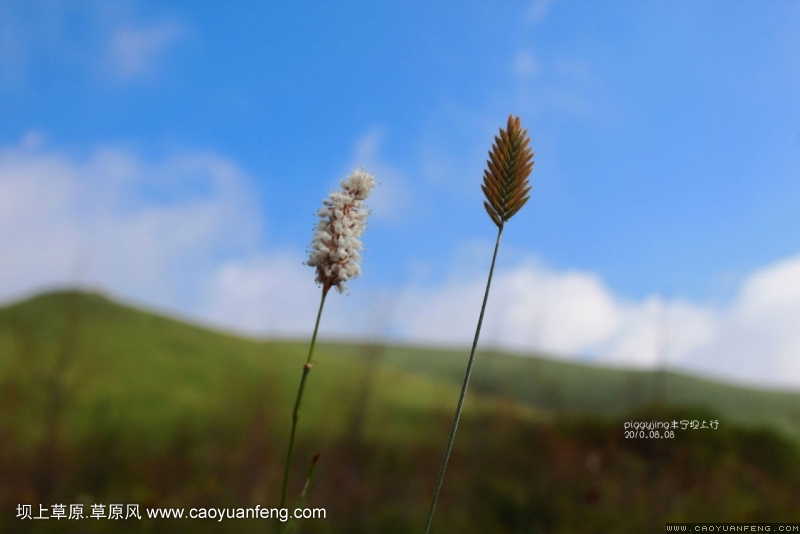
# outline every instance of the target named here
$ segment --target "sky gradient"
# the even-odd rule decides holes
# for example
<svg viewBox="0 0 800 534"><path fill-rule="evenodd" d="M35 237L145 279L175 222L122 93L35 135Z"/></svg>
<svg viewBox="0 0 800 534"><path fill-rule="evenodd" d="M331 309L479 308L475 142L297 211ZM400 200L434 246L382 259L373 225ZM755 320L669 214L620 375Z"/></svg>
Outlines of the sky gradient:
<svg viewBox="0 0 800 534"><path fill-rule="evenodd" d="M318 296L311 269L302 265L320 202L354 166L363 166L381 182L373 195L361 278L349 284L351 295L332 298L321 327L324 336L387 336L396 341L466 346L471 342L496 229L483 210L479 186L490 144L510 113L520 116L531 137L535 155L531 199L504 232L482 343L525 353L542 349L555 357L646 368L660 365L747 383L800 387L800 242L800 2L605 2L585 1L467 2L454 9L452 2L343 2L198 4L190 2L40 2L11 0L0 3L0 243L7 257L0 269L0 298L6 303L48 288L79 283L125 300L219 327L258 335L309 336Z"/></svg>

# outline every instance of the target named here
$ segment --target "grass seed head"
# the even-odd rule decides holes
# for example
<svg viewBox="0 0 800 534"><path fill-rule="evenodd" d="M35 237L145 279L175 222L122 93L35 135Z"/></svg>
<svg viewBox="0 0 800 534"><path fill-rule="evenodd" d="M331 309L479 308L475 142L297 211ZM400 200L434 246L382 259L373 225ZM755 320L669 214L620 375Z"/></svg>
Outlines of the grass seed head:
<svg viewBox="0 0 800 534"><path fill-rule="evenodd" d="M376 183L372 175L359 168L341 182L341 190L332 192L318 212L319 220L310 247L309 258L306 264L316 268L316 282L321 284L325 293L333 286L341 293L346 290L346 281L361 275L360 261L361 257L359 251L363 249L360 239L365 229L368 211L364 206L364 201Z"/></svg>
<svg viewBox="0 0 800 534"><path fill-rule="evenodd" d="M526 130L522 130L520 118L510 115L506 129L501 129L490 152L484 176L484 182L481 187L486 197L484 205L492 221L500 228L525 205L529 198L528 194L531 188L528 179L533 167L533 152L529 145L530 140Z"/></svg>

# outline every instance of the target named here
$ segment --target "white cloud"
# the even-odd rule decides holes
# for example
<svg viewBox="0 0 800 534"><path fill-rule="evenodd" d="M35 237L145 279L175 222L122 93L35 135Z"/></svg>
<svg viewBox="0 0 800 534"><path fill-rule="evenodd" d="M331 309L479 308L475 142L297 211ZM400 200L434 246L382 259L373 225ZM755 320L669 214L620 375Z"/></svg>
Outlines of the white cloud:
<svg viewBox="0 0 800 534"><path fill-rule="evenodd" d="M174 309L177 303L187 309L202 282L213 273L215 258L222 254L249 249L257 239L262 224L246 179L236 166L218 157L200 153L182 155L151 165L126 152L107 148L97 149L88 159L76 158L62 152L40 149L24 140L22 145L0 151L0 247L9 252L0 266L0 298L5 300L49 286L69 284L78 261L87 262L86 283L100 286L126 297Z"/></svg>
<svg viewBox="0 0 800 534"><path fill-rule="evenodd" d="M758 271L748 278L744 283L739 301L735 309L735 313L745 319L751 321L761 320L778 321L788 313L794 313L800 305L800 257L793 257Z"/></svg>
<svg viewBox="0 0 800 534"><path fill-rule="evenodd" d="M532 21L537 22L543 19L553 4L555 0L534 0L531 4L527 12L527 18Z"/></svg>
<svg viewBox="0 0 800 534"><path fill-rule="evenodd" d="M534 261L495 273L481 337L481 344L525 352L540 351L568 359L583 355L599 363L648 368L661 366L705 373L747 383L800 386L800 286L800 260L799 256L758 271L746 279L737 298L728 306L720 308L679 299L666 300L656 295L635 302L616 296L595 274L584 272L555 272ZM472 341L486 280L481 277L453 280L438 288L408 288L398 320L399 337L425 343L466 346Z"/></svg>
<svg viewBox="0 0 800 534"><path fill-rule="evenodd" d="M302 266L303 257L287 252L268 255L264 254L228 262L220 267L212 281L210 297L203 315L211 322L233 330L257 335L291 336L307 335L319 302L320 292L313 282L312 269Z"/></svg>
<svg viewBox="0 0 800 534"><path fill-rule="evenodd" d="M321 288L314 284L314 269L303 265L303 258L294 252L265 252L235 259L224 264L217 271L210 285L211 289L201 314L205 322L250 335L281 337L310 337L321 298ZM320 335L338 337L358 337L370 333L370 316L374 310L370 310L369 298L363 291L341 295L332 290L326 298L325 309L320 325Z"/></svg>
<svg viewBox="0 0 800 534"><path fill-rule="evenodd" d="M619 329L603 344L596 351L600 360L615 364L628 366L650 368L667 365L684 364L686 355L710 342L716 334L718 318L714 310L703 307L681 300L667 301L657 296L651 296L637 303L617 302L622 318Z"/></svg>
<svg viewBox="0 0 800 534"><path fill-rule="evenodd" d="M589 350L607 341L620 327L622 313L609 292L594 275L578 272L556 273L532 261L511 270L496 272L484 322L482 338L485 343L520 350L530 350L535 347L560 355L571 355ZM409 337L420 341L439 344L462 344L472 339L485 287L485 281L477 278L473 280L447 283L443 288L411 291L404 301L404 311L401 330Z"/></svg>
<svg viewBox="0 0 800 534"><path fill-rule="evenodd" d="M113 72L123 78L128 79L150 73L166 51L177 39L181 33L180 27L173 23L164 23L142 28L124 27L113 32L110 43L110 54L109 61Z"/></svg>
<svg viewBox="0 0 800 534"><path fill-rule="evenodd" d="M737 300L720 316L717 336L710 344L692 354L702 369L711 373L721 372L740 380L798 386L800 382L800 317L800 256L796 256L758 270L745 280Z"/></svg>

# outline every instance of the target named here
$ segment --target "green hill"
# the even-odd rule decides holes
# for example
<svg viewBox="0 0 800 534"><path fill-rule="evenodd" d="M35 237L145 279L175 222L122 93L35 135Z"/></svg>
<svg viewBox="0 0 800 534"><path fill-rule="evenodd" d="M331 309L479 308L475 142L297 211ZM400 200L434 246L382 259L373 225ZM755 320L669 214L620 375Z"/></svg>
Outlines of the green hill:
<svg viewBox="0 0 800 534"><path fill-rule="evenodd" d="M178 419L192 420L212 415L235 420L242 406L259 400L250 398L255 393L275 404L290 405L307 349L306 341L259 341L195 326L157 314L122 305L97 294L58 292L43 295L0 309L0 377L6 377L6 387L31 396L31 401L42 394L34 391L51 377L60 357L68 359L62 377L69 391L68 414L91 413L100 406L122 425L134 425L160 435ZM479 349L470 392L471 410L490 410L499 403L511 402L531 416L546 416L556 413L623 414L660 400L669 405L706 406L728 421L739 424L770 425L800 437L800 394L743 388L676 373L613 369L536 357L524 357ZM416 418L437 410L449 415L462 380L467 351L386 345L380 346L320 342L310 386L319 390L308 397L304 418L308 427L334 434L342 431L353 394L363 388L365 366L375 365L373 411L393 411L398 418L392 423L402 435L402 424L413 424L421 438ZM661 380L661 398L656 399L657 380ZM29 411L36 403L25 403ZM35 421L31 412L24 418ZM82 428L79 416L75 428Z"/></svg>
<svg viewBox="0 0 800 534"><path fill-rule="evenodd" d="M660 402L672 406L703 406L721 415L724 421L740 425L771 426L800 440L800 393L749 388L714 381L674 372L617 369L530 356L520 356L485 350L480 352L469 387L485 396L495 398L507 397L548 412L610 415L634 411L648 405ZM388 347L383 363L391 367L453 384L461 384L467 351L441 350L401 347Z"/></svg>
<svg viewBox="0 0 800 534"><path fill-rule="evenodd" d="M3 515L21 502L132 500L146 506L273 502L279 483L291 408L307 347L306 341L257 341L203 328L119 304L97 294L55 291L0 309L0 509ZM444 493L440 520L458 526L458 532L522 532L536 524L553 532L581 532L579 524L605 524L637 498L636 484L645 484L649 497L638 523L645 524L661 512L675 518L694 509L682 501L658 509L655 496L711 491L729 477L731 499L721 501L725 509L764 511L760 495L786 494L769 506L795 506L795 441L800 435L799 394L746 389L674 373L660 375L480 351L453 460L450 494ZM310 455L323 451L317 492L342 515L338 520L304 525L307 532L414 531L424 513L462 378L468 351L320 342L299 423L296 484L302 479ZM685 431L680 447L623 439L622 421L658 418L719 419L720 431ZM654 484L652 470L691 464L706 457L710 482L687 486L684 479ZM174 523L164 520L164 526L115 525L113 531L232 532L252 526ZM604 477L570 472L569 464L594 465L594 453L616 466ZM68 523L44 527L11 519L11 531L72 532ZM631 490L618 488L625 477L633 478ZM565 490L554 495L548 488L561 484ZM91 522L91 532L111 528Z"/></svg>
<svg viewBox="0 0 800 534"><path fill-rule="evenodd" d="M47 384L55 378L65 383L64 418L71 430L69 436L78 439L92 428L91 415L99 413L121 427L134 427L156 439L154 446L174 429L177 421L195 425L213 419L228 421L233 427L242 424L241 418L255 402L286 407L276 413L278 425L288 424L289 413L307 351L307 342L281 341L257 341L197 327L160 315L120 305L98 294L59 292L39 296L0 310L0 373L9 402L18 404L13 416L25 431L21 435L32 443L39 439L36 422L45 408ZM300 431L312 427L315 434L333 437L345 432L354 393L363 387L364 365L374 348L320 342L317 349ZM437 410L449 413L458 395L458 384L431 373L381 365L372 377L375 392L372 410L381 412L381 418L394 414L388 435L382 423L375 438L390 439L410 426L421 440L429 434L419 427L421 416ZM472 410L491 410L494 405L490 397L475 395ZM60 360L67 360L59 372Z"/></svg>

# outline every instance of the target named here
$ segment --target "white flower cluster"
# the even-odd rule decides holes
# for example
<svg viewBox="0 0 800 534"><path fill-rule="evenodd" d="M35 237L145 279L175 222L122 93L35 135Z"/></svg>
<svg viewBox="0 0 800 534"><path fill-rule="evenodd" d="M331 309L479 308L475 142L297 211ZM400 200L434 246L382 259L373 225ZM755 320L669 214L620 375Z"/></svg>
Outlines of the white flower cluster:
<svg viewBox="0 0 800 534"><path fill-rule="evenodd" d="M341 293L346 290L346 280L357 277L362 273L359 263L361 257L359 252L362 248L360 239L365 229L368 212L363 203L376 183L374 177L362 169L357 169L340 183L342 190L331 192L330 197L323 201L323 205L318 212L319 220L310 248L310 256L306 264L317 269L316 281L323 286L325 292L334 286Z"/></svg>

